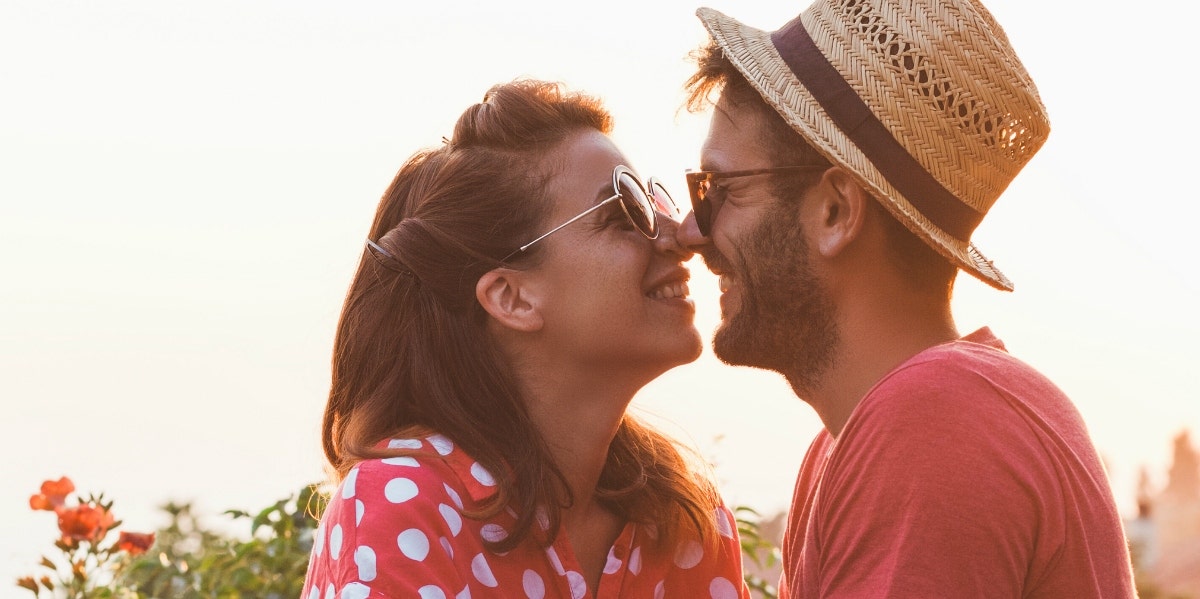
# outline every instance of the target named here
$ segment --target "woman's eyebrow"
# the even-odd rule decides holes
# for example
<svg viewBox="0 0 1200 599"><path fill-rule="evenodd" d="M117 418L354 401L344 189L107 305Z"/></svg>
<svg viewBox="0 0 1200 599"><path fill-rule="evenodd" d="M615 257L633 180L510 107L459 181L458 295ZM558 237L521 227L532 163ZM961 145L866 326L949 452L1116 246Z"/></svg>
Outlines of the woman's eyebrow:
<svg viewBox="0 0 1200 599"><path fill-rule="evenodd" d="M600 203L618 194L611 184L612 183L604 183L598 190L595 196L595 203Z"/></svg>

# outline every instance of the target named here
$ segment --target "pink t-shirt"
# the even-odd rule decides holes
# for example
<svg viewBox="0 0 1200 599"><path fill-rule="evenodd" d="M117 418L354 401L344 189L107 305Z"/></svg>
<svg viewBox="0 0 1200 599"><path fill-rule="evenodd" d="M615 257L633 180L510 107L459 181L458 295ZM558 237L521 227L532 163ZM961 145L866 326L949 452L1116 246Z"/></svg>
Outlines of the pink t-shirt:
<svg viewBox="0 0 1200 599"><path fill-rule="evenodd" d="M496 493L493 476L445 436L434 434L418 439L391 439L389 447L415 449L416 455L363 462L352 469L330 501L317 530L302 599L419 599L685 597L745 599L750 595L742 579L740 545L732 514L722 505L713 513L720 540L716 550L706 548L696 539L685 539L667 553L651 551L654 527L627 523L611 548L597 590L589 589L565 534L546 547L531 536L508 553L496 554L485 548L484 541L502 539L516 520L508 510L485 522L468 518L463 512L477 509Z"/></svg>
<svg viewBox="0 0 1200 599"><path fill-rule="evenodd" d="M1135 596L1128 549L1108 480L1081 417L1069 399L1045 377L1009 355L989 330L983 329L964 338L923 351L882 378L859 403L837 440L823 430L813 442L801 466L784 543L784 572L780 586L780 598L883 597L997 597L1078 598Z"/></svg>

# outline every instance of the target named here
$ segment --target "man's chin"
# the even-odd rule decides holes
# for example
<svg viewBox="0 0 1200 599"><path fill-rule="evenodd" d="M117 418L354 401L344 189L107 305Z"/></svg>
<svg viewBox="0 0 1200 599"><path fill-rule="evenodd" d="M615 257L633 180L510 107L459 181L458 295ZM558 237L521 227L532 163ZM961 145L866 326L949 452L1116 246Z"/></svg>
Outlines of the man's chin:
<svg viewBox="0 0 1200 599"><path fill-rule="evenodd" d="M759 360L755 359L755 353L754 341L747 328L733 321L724 320L715 332L712 343L714 355L725 364L736 366L762 367Z"/></svg>

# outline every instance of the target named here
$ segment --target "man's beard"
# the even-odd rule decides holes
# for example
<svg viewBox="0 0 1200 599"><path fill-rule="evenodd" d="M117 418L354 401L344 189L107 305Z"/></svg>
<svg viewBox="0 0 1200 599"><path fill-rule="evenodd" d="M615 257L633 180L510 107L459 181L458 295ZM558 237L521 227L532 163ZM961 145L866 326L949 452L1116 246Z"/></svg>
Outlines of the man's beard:
<svg viewBox="0 0 1200 599"><path fill-rule="evenodd" d="M839 334L834 318L836 309L822 280L813 272L809 263L807 241L794 220L767 213L756 228L743 242L737 255L730 257L719 255L711 246L702 253L705 261L711 268L734 275L740 287L741 298L735 314L725 314L713 340L714 354L725 363L769 369L783 374L798 394L810 392L817 387L823 375L833 366Z"/></svg>

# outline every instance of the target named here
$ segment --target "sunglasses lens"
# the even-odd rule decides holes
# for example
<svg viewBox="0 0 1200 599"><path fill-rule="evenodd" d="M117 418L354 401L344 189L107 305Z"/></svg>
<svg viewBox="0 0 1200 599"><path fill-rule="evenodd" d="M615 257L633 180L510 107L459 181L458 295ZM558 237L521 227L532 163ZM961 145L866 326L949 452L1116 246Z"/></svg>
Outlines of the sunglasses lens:
<svg viewBox="0 0 1200 599"><path fill-rule="evenodd" d="M670 195L662 184L657 180L652 178L648 185L651 196L655 209L659 212L674 218L679 214L679 209Z"/></svg>
<svg viewBox="0 0 1200 599"><path fill-rule="evenodd" d="M706 179L698 179L694 180L689 180L689 190L691 194L691 200L693 207L693 211L700 233L705 236L709 236L712 206L707 200L707 195L710 188L710 181Z"/></svg>
<svg viewBox="0 0 1200 599"><path fill-rule="evenodd" d="M654 205L644 192L639 182L628 173L621 173L617 179L617 190L621 195L621 203L635 226L648 237L653 238L657 236L658 231Z"/></svg>

